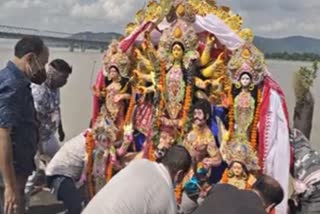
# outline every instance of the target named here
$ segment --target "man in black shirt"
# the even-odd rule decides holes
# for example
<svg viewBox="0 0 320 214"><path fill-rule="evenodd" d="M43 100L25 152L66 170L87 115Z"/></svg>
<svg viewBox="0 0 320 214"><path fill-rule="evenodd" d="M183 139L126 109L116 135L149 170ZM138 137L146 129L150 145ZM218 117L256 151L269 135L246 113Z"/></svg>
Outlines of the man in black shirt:
<svg viewBox="0 0 320 214"><path fill-rule="evenodd" d="M193 214L210 214L214 213L221 214L266 214L271 212L275 206L279 204L283 200L284 194L282 189L279 183L274 179L269 176L263 175L256 182L253 186L253 190L240 190L233 186L226 184L217 184L212 190L210 194L203 203Z"/></svg>

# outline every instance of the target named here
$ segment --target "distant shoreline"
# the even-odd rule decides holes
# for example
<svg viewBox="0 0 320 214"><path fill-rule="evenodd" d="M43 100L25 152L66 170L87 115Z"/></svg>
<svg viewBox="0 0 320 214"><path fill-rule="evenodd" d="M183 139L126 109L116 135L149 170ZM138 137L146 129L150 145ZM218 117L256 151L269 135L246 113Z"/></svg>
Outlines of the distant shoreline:
<svg viewBox="0 0 320 214"><path fill-rule="evenodd" d="M277 52L275 53L265 53L265 58L268 59L278 60L295 61L302 61L309 62L320 61L320 55L312 53L293 53L281 52Z"/></svg>

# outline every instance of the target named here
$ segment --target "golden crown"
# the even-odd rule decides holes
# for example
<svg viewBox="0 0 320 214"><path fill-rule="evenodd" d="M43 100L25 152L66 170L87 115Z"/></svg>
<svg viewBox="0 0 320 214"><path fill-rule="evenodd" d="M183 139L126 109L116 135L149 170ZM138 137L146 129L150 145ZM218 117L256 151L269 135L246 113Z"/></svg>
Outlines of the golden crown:
<svg viewBox="0 0 320 214"><path fill-rule="evenodd" d="M249 171L252 170L259 170L260 168L257 155L251 148L249 144L234 141L223 143L220 150L223 158L227 163L227 164L231 164L232 162L237 161L242 163L246 166Z"/></svg>

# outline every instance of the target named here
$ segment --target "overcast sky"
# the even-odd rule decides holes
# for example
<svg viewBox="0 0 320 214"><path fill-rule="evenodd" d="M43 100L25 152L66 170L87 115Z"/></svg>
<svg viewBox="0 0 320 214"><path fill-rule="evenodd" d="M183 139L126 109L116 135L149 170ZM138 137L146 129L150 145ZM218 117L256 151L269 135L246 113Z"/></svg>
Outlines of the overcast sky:
<svg viewBox="0 0 320 214"><path fill-rule="evenodd" d="M85 31L102 32L108 32L112 31L122 33L125 24L133 19L135 11L144 5L145 0L0 0L0 24L4 25L21 26L40 29L72 33ZM218 2L231 7L235 12L240 14L244 19L245 26L253 29L256 35L271 37L282 37L292 35L302 35L320 38L320 0L218 0Z"/></svg>

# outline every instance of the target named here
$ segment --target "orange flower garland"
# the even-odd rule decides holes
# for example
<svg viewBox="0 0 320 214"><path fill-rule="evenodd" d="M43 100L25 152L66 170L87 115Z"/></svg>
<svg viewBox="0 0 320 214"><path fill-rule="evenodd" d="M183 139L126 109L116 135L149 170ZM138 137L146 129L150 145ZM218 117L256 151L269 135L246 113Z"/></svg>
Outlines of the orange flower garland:
<svg viewBox="0 0 320 214"><path fill-rule="evenodd" d="M224 172L220 181L220 182L224 184L228 183L228 169L224 170Z"/></svg>
<svg viewBox="0 0 320 214"><path fill-rule="evenodd" d="M183 187L182 181L181 183L176 186L175 191L175 195L177 203L178 204L180 204L182 199Z"/></svg>
<svg viewBox="0 0 320 214"><path fill-rule="evenodd" d="M86 134L86 150L88 161L87 159L86 173L88 184L88 190L89 198L91 198L95 195L95 191L93 177L92 178L93 164L93 160L92 155L94 147L94 140L92 132L88 131Z"/></svg>
<svg viewBox="0 0 320 214"><path fill-rule="evenodd" d="M228 123L229 135L229 139L231 140L233 136L234 130L234 105L232 93L232 87L231 87L228 93L229 106L228 119L229 119Z"/></svg>
<svg viewBox="0 0 320 214"><path fill-rule="evenodd" d="M154 144L152 143L150 143L148 150L148 159L152 161L156 161L154 160L156 159L154 154L155 153Z"/></svg>
<svg viewBox="0 0 320 214"><path fill-rule="evenodd" d="M187 120L188 115L190 107L191 107L192 99L192 85L190 84L188 84L186 88L185 97L184 103L182 111L181 125L182 127L181 133L182 135L184 134L184 130L183 128Z"/></svg>
<svg viewBox="0 0 320 214"><path fill-rule="evenodd" d="M106 182L107 182L112 178L113 174L112 171L113 173L113 165L110 159L111 159L110 157L110 153L109 156L109 157L106 162L106 167L105 171L106 175L105 174Z"/></svg>
<svg viewBox="0 0 320 214"><path fill-rule="evenodd" d="M262 92L261 88L258 88L257 97L257 105L254 120L252 126L251 133L251 137L250 144L253 151L256 151L257 147L257 126L259 121L260 113L260 109L262 97Z"/></svg>
<svg viewBox="0 0 320 214"><path fill-rule="evenodd" d="M135 103L135 96L133 95L131 95L129 105L125 118L121 127L121 130L123 130L124 125L128 124L131 119L132 114L134 109Z"/></svg>
<svg viewBox="0 0 320 214"><path fill-rule="evenodd" d="M166 83L165 85L166 71L166 66L164 61L161 61L160 64L160 75L159 84L161 93L159 94L163 94L164 90L165 92ZM165 103L163 95L161 98L160 96L160 101L158 109L159 109L157 117L157 123L156 123L159 128L161 124L162 109L164 108L164 103Z"/></svg>

